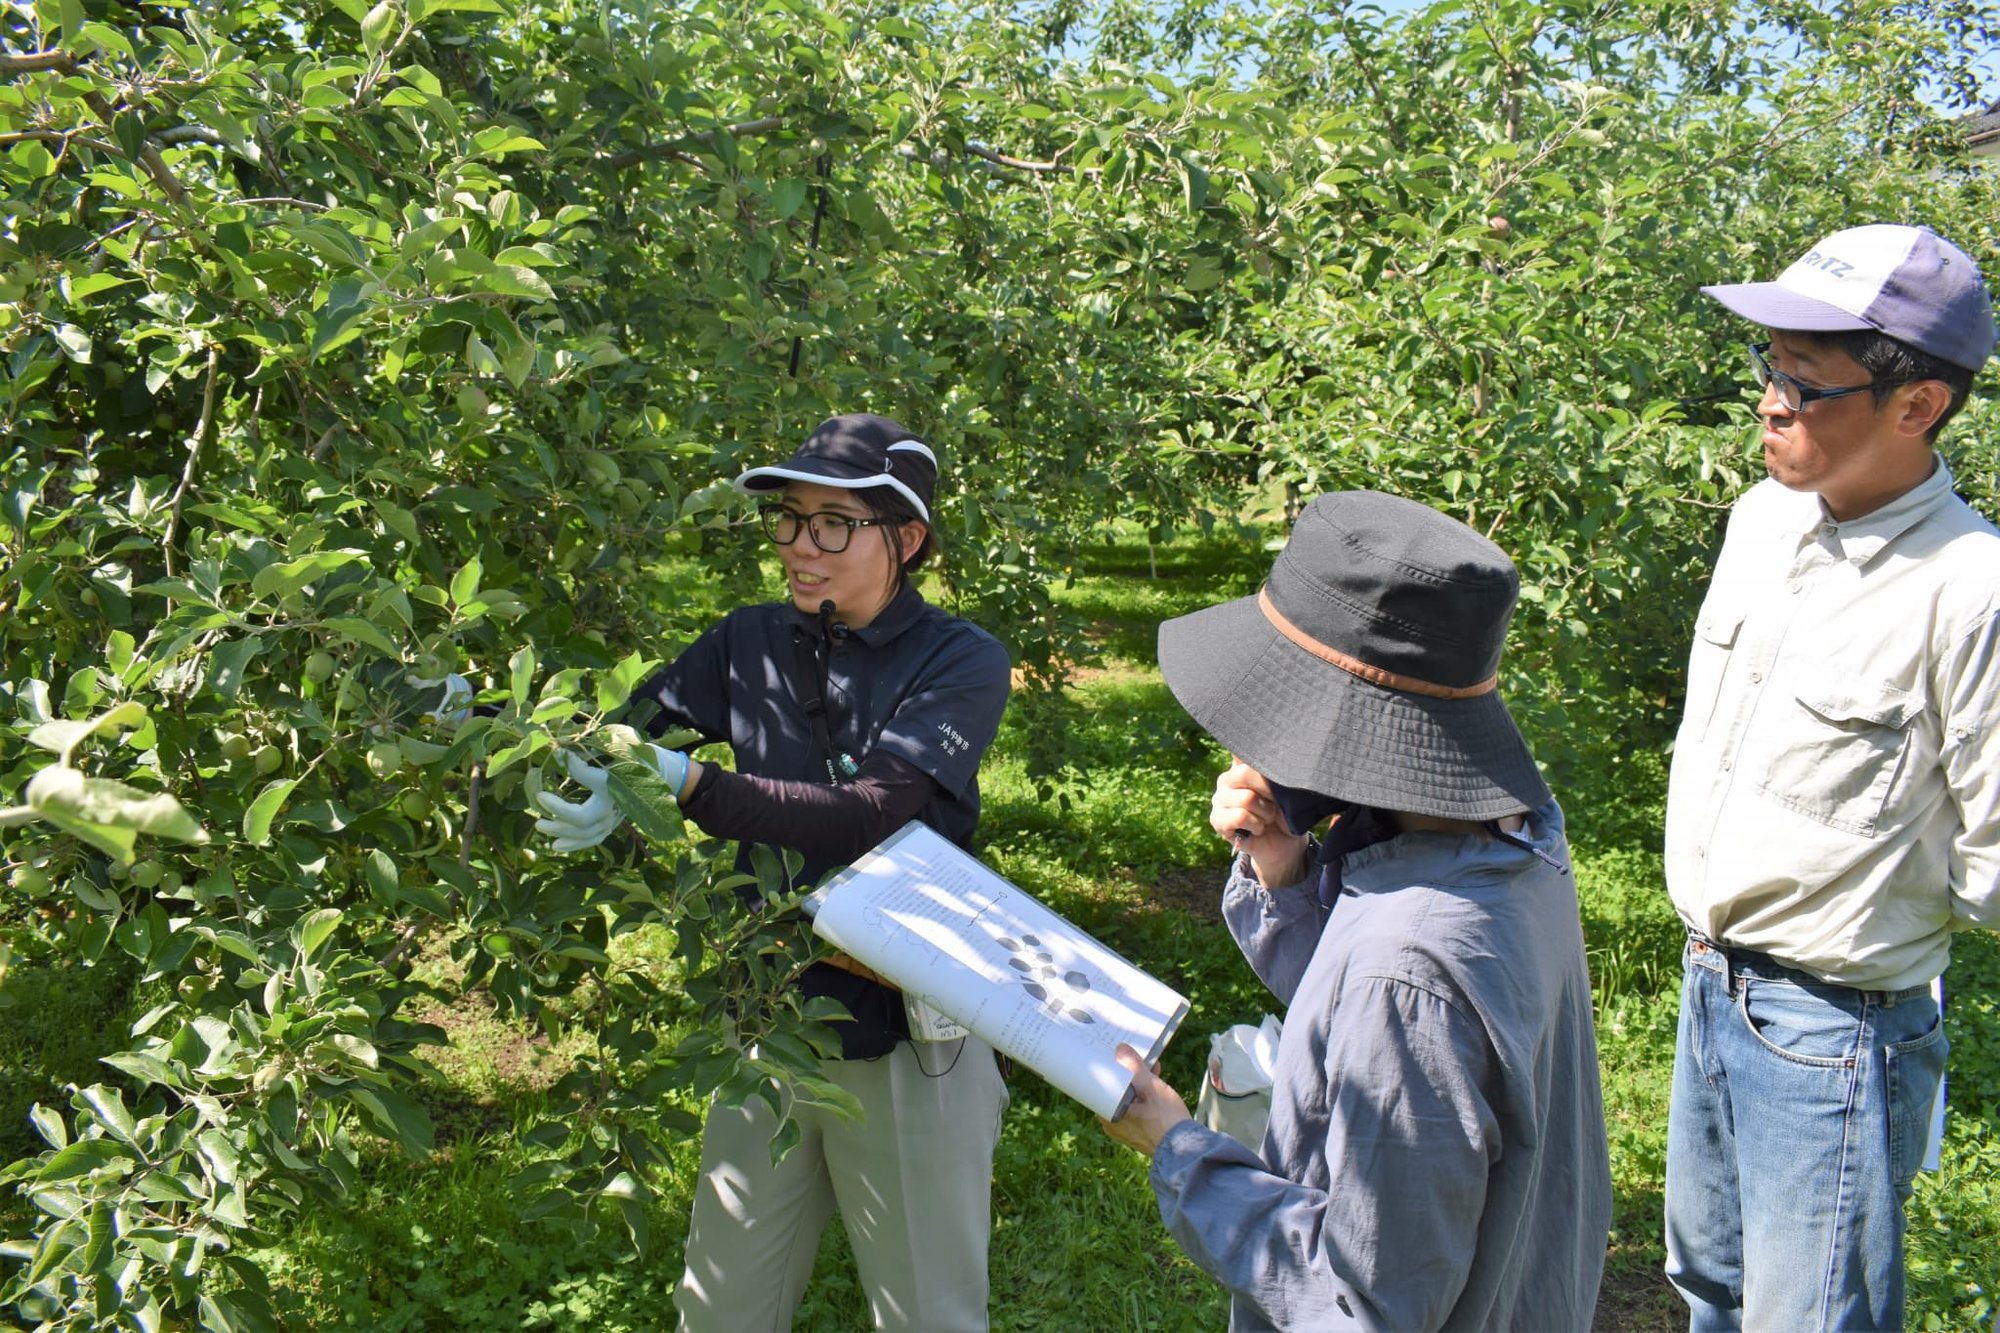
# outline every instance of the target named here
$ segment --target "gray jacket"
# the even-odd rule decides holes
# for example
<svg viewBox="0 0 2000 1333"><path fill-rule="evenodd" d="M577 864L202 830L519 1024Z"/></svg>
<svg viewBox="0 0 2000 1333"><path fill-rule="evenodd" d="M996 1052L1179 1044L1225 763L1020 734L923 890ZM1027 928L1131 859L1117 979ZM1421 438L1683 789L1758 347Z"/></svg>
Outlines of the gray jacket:
<svg viewBox="0 0 2000 1333"><path fill-rule="evenodd" d="M1150 1170L1163 1221L1189 1255L1233 1292L1231 1330L1588 1330L1601 1276L1611 1214L1611 1189L1587 967L1561 814L1553 801L1533 812L1520 840L1419 831L1401 834L1347 855L1331 913L1321 906L1314 880L1268 893L1238 867L1224 890L1224 914L1245 956L1286 1008L1270 1121L1261 1156L1191 1120L1164 1137Z"/></svg>

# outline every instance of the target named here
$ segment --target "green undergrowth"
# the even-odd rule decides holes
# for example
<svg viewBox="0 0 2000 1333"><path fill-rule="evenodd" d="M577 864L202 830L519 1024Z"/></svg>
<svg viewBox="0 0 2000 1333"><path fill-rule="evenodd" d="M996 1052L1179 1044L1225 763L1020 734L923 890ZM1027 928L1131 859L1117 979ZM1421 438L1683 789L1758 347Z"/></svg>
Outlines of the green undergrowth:
<svg viewBox="0 0 2000 1333"><path fill-rule="evenodd" d="M16 961L0 970L0 1161L13 1161L43 1146L26 1119L31 1104L58 1099L64 1084L100 1082L108 1073L97 1061L103 1034L127 1027L140 1011L134 997L135 969L120 955L111 955L96 966L80 967L55 959Z"/></svg>

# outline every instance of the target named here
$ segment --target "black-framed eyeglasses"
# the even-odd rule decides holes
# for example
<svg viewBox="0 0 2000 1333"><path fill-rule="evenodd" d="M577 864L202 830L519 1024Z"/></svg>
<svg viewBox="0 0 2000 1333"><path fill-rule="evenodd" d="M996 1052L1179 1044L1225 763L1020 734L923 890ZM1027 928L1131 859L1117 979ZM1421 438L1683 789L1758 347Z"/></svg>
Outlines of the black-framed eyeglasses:
<svg viewBox="0 0 2000 1333"><path fill-rule="evenodd" d="M1789 414L1797 414L1813 402L1838 398L1883 387L1884 381L1872 380L1864 384L1826 389L1810 387L1770 365L1765 355L1772 344L1768 342L1748 344L1749 359L1753 376L1760 390L1775 384L1779 401Z"/></svg>
<svg viewBox="0 0 2000 1333"><path fill-rule="evenodd" d="M794 543L802 531L808 532L815 545L825 554L838 554L847 549L855 529L885 525L889 520L878 518L858 518L830 511L823 511L805 514L781 505L760 506L759 515L764 534L774 543L783 546Z"/></svg>

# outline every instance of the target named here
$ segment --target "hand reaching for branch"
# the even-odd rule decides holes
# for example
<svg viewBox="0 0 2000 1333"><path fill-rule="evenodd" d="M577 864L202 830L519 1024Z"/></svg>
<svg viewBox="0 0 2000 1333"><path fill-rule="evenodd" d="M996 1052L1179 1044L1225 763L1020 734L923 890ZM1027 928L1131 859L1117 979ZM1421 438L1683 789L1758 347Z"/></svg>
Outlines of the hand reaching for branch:
<svg viewBox="0 0 2000 1333"><path fill-rule="evenodd" d="M536 793L535 800L548 814L535 822L536 830L551 837L553 851L572 852L597 846L624 822L625 817L609 793L609 772L570 751L561 756L570 777L590 794L581 802L570 802L547 792ZM685 795L697 770L686 754L651 744L638 748L634 756L651 765L678 800Z"/></svg>

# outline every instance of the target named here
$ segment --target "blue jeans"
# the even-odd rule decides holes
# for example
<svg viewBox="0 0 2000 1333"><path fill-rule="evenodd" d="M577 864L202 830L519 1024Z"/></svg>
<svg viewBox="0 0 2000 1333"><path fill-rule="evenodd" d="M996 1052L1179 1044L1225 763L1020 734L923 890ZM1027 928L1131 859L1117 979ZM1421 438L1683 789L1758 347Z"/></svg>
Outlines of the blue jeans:
<svg viewBox="0 0 2000 1333"><path fill-rule="evenodd" d="M1825 983L1767 958L1691 939L1687 947L1669 1126L1666 1190L1667 1274L1690 1306L1692 1333L1739 1328L1781 1331L1901 1329L1904 1315L1903 1207L1920 1166L1948 1044L1928 985L1892 992L1864 991Z"/></svg>

